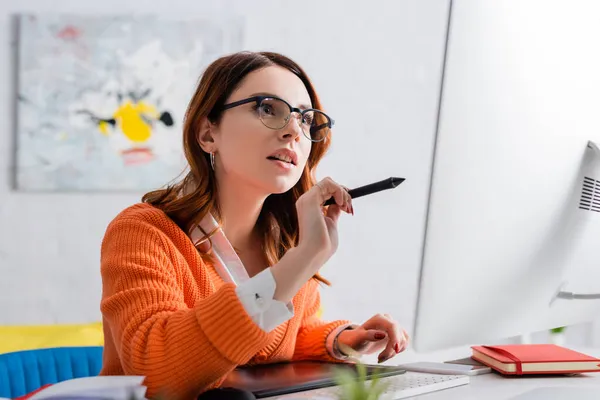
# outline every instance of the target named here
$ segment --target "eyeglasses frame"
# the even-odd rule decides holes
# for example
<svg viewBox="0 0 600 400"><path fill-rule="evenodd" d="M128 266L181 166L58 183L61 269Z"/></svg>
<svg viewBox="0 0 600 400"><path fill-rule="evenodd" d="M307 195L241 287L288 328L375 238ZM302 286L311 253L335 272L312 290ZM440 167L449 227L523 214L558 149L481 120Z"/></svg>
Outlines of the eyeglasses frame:
<svg viewBox="0 0 600 400"><path fill-rule="evenodd" d="M289 107L290 111L290 115L295 112L300 115L302 120L305 114L311 111L316 111L326 116L329 121L328 123L319 125L316 130L320 130L326 127L330 129L333 127L335 121L327 114L321 110L311 108L303 110L300 109L291 105L285 100L276 96L259 95L226 104L221 107L221 111L223 111L242 105L255 102L258 108L265 99L273 99L281 101ZM291 119L289 116L286 122L281 128L272 128L263 123L267 128L275 130L282 129L287 126L287 125ZM326 139L327 135L325 135L323 139L315 140L311 137L307 138L313 142L320 142Z"/></svg>

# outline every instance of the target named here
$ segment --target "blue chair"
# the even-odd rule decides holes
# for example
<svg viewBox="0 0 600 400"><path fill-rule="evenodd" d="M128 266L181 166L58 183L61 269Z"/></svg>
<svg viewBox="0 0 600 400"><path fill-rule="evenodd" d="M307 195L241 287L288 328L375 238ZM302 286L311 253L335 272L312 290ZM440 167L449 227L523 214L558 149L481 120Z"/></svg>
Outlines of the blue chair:
<svg viewBox="0 0 600 400"><path fill-rule="evenodd" d="M52 384L75 378L97 376L101 370L103 346L91 346L89 347L63 347L29 350L0 354L0 397L15 398L34 391L47 384Z"/></svg>

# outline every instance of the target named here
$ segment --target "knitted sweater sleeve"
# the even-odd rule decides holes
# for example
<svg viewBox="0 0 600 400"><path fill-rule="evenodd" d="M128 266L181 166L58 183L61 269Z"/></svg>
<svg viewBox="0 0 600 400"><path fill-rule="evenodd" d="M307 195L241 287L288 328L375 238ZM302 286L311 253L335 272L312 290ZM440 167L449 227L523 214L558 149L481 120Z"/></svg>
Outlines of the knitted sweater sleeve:
<svg viewBox="0 0 600 400"><path fill-rule="evenodd" d="M311 280L306 287L306 308L302 320L300 329L297 336L296 345L293 359L297 361L304 360L311 360L335 362L340 362L340 359L335 356L327 344L329 336L343 326L351 325L351 321L339 320L330 322L324 321L319 317L319 313L321 306L318 284L315 280Z"/></svg>
<svg viewBox="0 0 600 400"><path fill-rule="evenodd" d="M238 297L233 284L225 284L215 292L199 300L190 308L184 301L184 293L175 271L171 254L173 250L162 232L146 221L131 218L114 221L109 225L102 244L101 259L101 271L103 287L101 309L104 319L108 325L125 373L129 375L142 375L146 377L145 383L148 388L147 397L162 396L174 399L185 399L194 398L201 392L219 384L225 376L237 366L247 363L251 357L268 343L268 336L248 315Z"/></svg>

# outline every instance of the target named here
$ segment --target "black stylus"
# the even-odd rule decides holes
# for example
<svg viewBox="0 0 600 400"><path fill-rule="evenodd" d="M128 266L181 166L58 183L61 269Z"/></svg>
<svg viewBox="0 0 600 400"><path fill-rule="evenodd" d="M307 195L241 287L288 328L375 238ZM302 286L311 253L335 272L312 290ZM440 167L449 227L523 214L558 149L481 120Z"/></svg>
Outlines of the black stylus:
<svg viewBox="0 0 600 400"><path fill-rule="evenodd" d="M353 199L375 193L383 190L392 189L396 187L405 181L405 178L391 177L384 180L377 182L353 189L349 190L350 197ZM325 202L324 206L335 204L335 199L332 197Z"/></svg>

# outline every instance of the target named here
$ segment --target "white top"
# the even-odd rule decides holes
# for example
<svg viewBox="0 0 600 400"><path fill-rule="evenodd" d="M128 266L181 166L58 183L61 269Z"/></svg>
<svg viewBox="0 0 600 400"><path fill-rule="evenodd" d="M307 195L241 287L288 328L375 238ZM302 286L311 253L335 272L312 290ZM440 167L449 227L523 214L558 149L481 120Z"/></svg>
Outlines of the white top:
<svg viewBox="0 0 600 400"><path fill-rule="evenodd" d="M236 292L247 313L262 330L268 333L294 316L294 309L291 301L286 304L273 298L276 287L276 282L269 267L250 279L241 260L212 215L209 213L192 232L190 237L194 245L204 238L206 233L214 232L210 238L212 246L212 252L214 256L215 268L224 281L236 284ZM338 334L350 326L344 325L339 327L329 335L326 344L328 352L334 357L340 359L347 359L334 346L334 341Z"/></svg>

